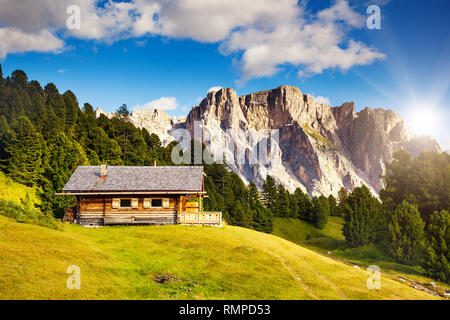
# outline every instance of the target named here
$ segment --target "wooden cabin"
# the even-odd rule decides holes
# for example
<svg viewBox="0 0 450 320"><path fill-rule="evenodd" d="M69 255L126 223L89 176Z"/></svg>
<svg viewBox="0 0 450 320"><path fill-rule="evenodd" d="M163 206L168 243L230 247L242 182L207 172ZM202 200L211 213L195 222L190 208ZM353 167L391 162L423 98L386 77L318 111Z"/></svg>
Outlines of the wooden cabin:
<svg viewBox="0 0 450 320"><path fill-rule="evenodd" d="M59 196L76 196L76 208L69 208L75 222L85 226L97 226L121 224L175 224L222 225L222 212L202 212L202 200L205 195L203 166L110 166L102 165L100 166L80 166L76 169L63 189Z"/></svg>

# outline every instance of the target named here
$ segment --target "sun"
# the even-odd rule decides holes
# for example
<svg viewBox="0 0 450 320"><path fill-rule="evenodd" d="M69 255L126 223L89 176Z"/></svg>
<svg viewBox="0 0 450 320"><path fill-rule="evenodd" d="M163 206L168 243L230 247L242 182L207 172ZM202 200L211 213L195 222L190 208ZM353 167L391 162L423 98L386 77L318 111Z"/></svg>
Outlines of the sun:
<svg viewBox="0 0 450 320"><path fill-rule="evenodd" d="M433 135L439 131L442 120L439 116L438 108L427 104L416 104L418 103L412 105L408 110L405 116L406 121L408 126L414 134L419 135Z"/></svg>

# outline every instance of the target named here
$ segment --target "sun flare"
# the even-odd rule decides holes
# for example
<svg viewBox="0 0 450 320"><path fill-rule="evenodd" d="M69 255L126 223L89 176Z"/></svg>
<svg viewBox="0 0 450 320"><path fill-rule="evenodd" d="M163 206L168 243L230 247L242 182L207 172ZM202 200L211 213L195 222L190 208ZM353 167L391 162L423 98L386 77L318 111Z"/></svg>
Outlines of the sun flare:
<svg viewBox="0 0 450 320"><path fill-rule="evenodd" d="M440 123L442 119L439 118L439 114L436 107L432 106L428 106L425 104L420 105L414 105L407 114L405 118L409 127L414 134L421 135L432 135L438 131L439 131Z"/></svg>

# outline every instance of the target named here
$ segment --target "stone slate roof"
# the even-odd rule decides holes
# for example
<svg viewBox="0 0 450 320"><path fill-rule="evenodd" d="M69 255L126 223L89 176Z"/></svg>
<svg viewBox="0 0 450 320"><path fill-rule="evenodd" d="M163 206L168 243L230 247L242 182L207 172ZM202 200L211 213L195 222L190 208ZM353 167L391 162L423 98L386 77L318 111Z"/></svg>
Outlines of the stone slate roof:
<svg viewBox="0 0 450 320"><path fill-rule="evenodd" d="M163 191L176 191L180 192L189 191L202 191L202 183L203 167L199 166L108 166L106 178L100 178L100 166L78 166L63 189L64 193L85 192L124 192L128 191L133 192L139 192L148 191L152 192Z"/></svg>

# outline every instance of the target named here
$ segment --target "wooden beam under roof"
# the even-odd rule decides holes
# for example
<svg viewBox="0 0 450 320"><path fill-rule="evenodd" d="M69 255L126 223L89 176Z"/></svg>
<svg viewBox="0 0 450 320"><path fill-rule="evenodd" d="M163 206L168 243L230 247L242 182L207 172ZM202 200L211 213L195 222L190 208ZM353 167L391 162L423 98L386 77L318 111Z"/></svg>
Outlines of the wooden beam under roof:
<svg viewBox="0 0 450 320"><path fill-rule="evenodd" d="M147 195L154 194L152 195L166 194L164 195L171 194L181 194L179 195L186 194L199 195L203 195L207 193L206 191L153 191L149 192L141 191L136 192L128 191L122 191L120 192L75 192L59 193L55 193L55 196L68 196L91 195Z"/></svg>

